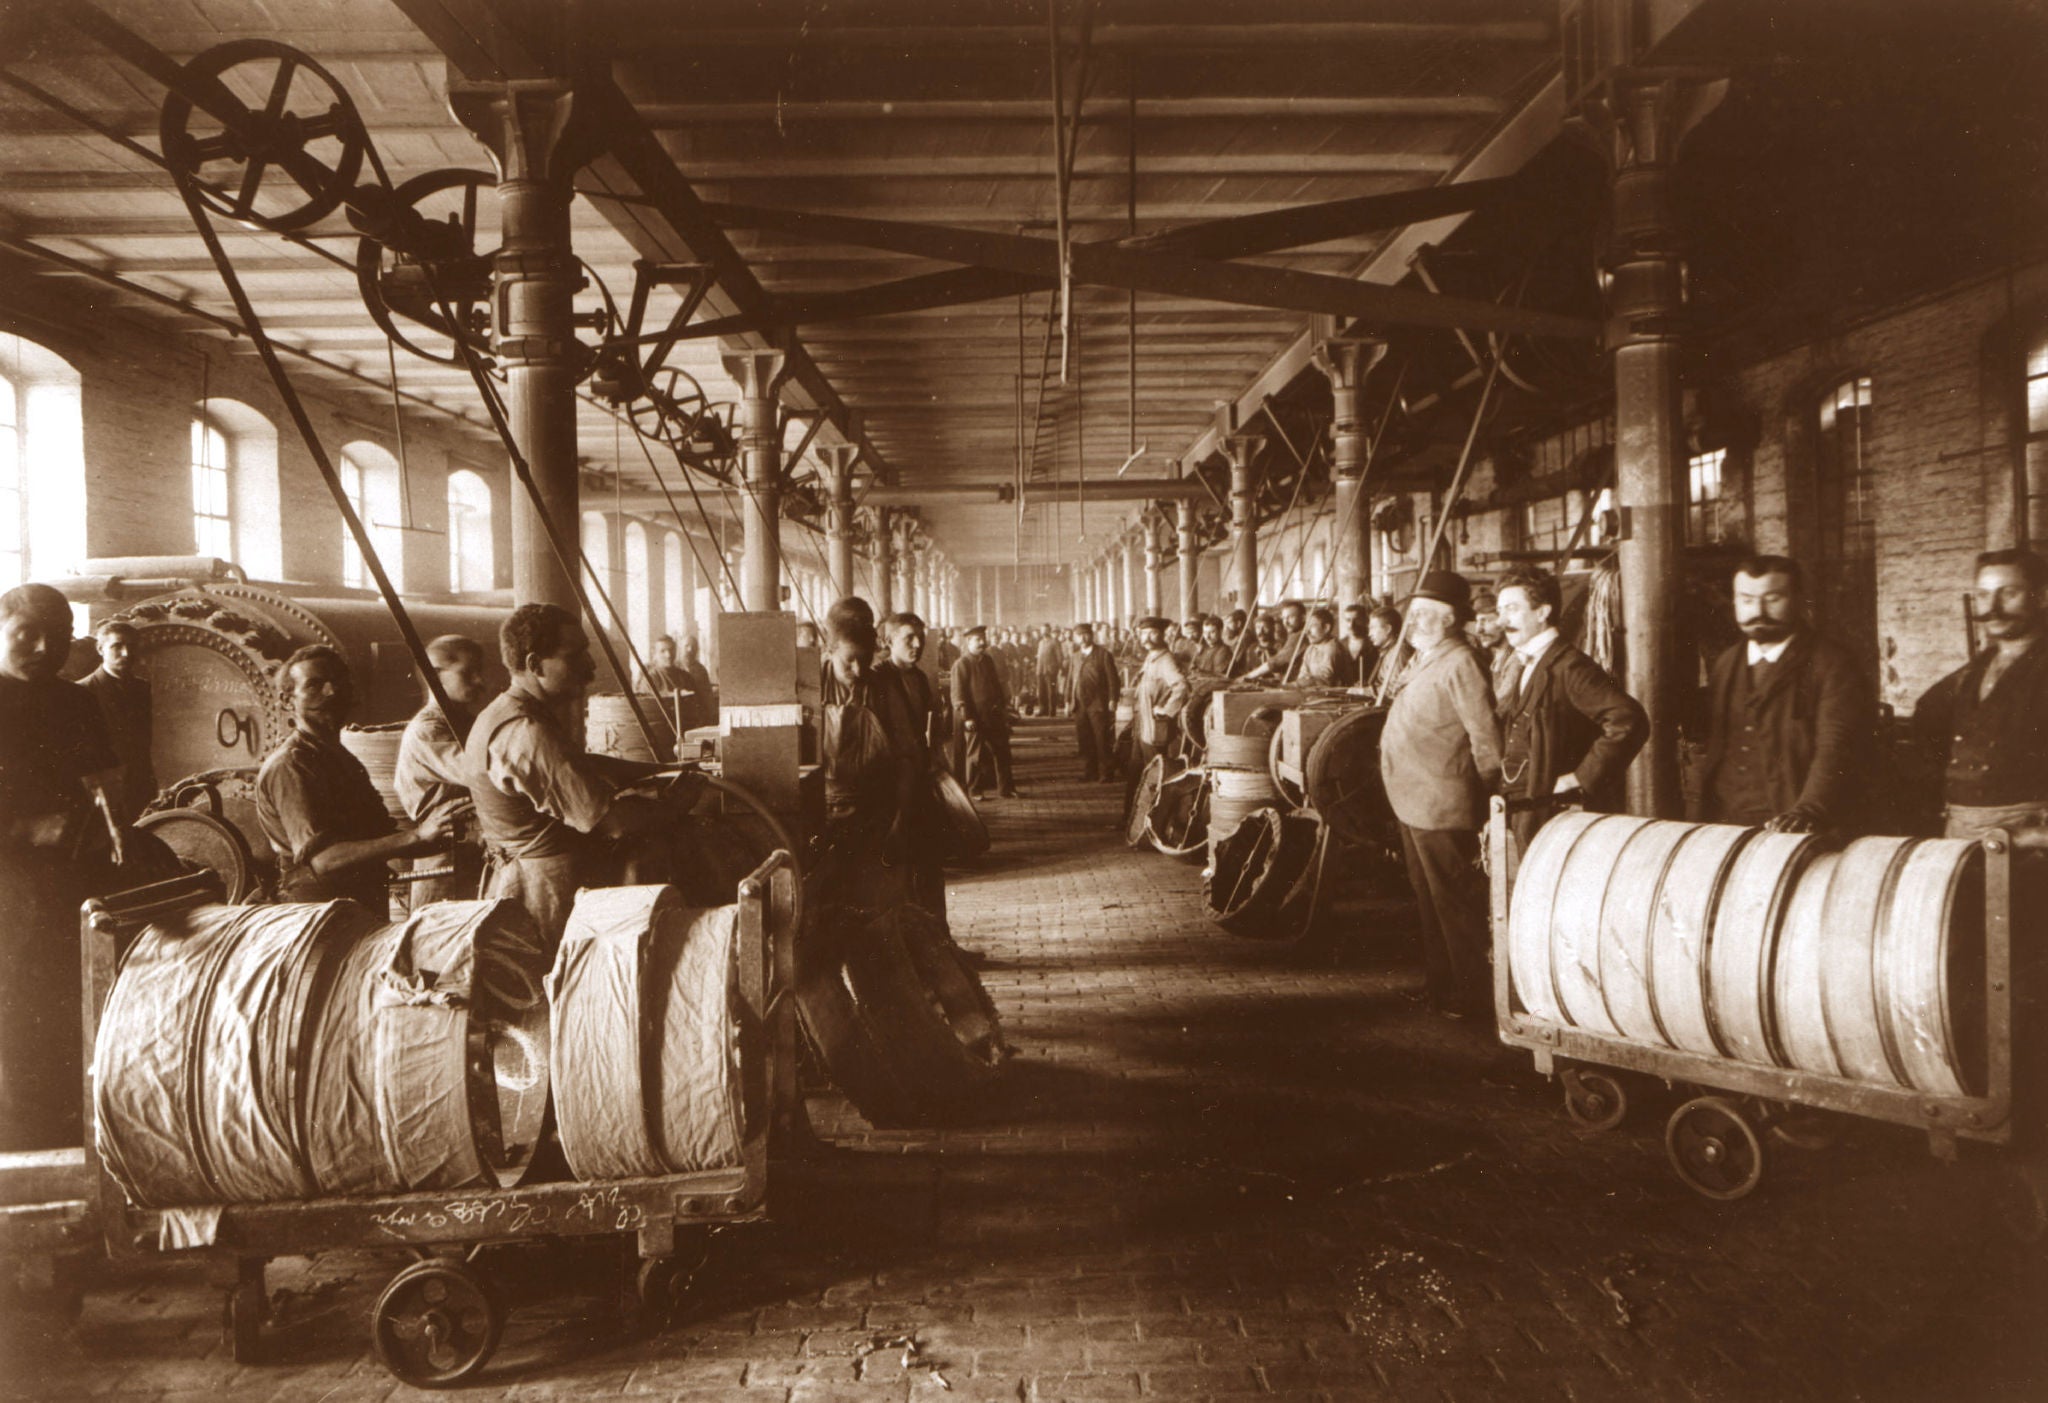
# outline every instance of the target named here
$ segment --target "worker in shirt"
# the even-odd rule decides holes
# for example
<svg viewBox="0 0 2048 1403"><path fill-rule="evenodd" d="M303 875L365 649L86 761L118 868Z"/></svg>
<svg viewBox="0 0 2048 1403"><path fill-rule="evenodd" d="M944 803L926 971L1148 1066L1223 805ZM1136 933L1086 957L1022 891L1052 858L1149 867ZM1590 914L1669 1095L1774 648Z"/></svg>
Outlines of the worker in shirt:
<svg viewBox="0 0 2048 1403"><path fill-rule="evenodd" d="M121 768L98 706L83 688L58 676L71 647L72 617L67 599L48 585L23 585L0 594L0 898L8 915L0 924L0 1152L48 1149L80 1143L81 1058L79 904L123 884L115 876L112 792Z"/></svg>
<svg viewBox="0 0 2048 1403"><path fill-rule="evenodd" d="M474 812L462 766L464 736L492 694L482 645L463 635L444 635L427 644L426 653L453 713L452 717L430 698L406 725L394 767L393 787L408 816L416 824L439 812L450 816L454 839L446 863L429 861L426 866L453 866L451 875L417 880L410 885L411 906L415 909L433 901L476 899L482 875L482 848L467 820Z"/></svg>
<svg viewBox="0 0 2048 1403"><path fill-rule="evenodd" d="M1336 636L1336 615L1331 608L1320 606L1309 613L1304 641L1301 645L1292 680L1301 686L1318 687L1350 686L1357 680L1352 668L1352 659Z"/></svg>
<svg viewBox="0 0 2048 1403"><path fill-rule="evenodd" d="M954 664L951 681L954 712L965 746L965 780L973 793L985 796L992 781L1002 797L1017 797L1010 748L1009 696L996 665L988 652L987 629L978 625L966 631L964 655Z"/></svg>
<svg viewBox="0 0 2048 1403"><path fill-rule="evenodd" d="M1364 688L1376 699L1382 699L1390 690L1401 661L1400 637L1403 625L1400 612L1388 606L1377 606L1367 616L1367 641L1373 653L1373 661L1370 671L1364 674Z"/></svg>
<svg viewBox="0 0 2048 1403"><path fill-rule="evenodd" d="M1191 672L1217 678L1225 678L1230 674L1231 648L1224 636L1224 621L1216 615L1203 615L1199 621L1201 644L1194 656Z"/></svg>
<svg viewBox="0 0 2048 1403"><path fill-rule="evenodd" d="M1178 742L1181 715L1190 693L1185 671L1166 645L1167 621L1156 616L1139 620L1137 632L1144 654L1138 680L1132 720L1133 762L1127 781L1125 807L1127 812L1138 780L1153 757L1171 752Z"/></svg>
<svg viewBox="0 0 2048 1403"><path fill-rule="evenodd" d="M151 687L136 671L137 628L123 619L108 619L94 630L101 665L80 682L100 707L114 751L119 760L119 778L108 790L120 823L131 823L157 794L157 785L152 756L153 723Z"/></svg>
<svg viewBox="0 0 2048 1403"><path fill-rule="evenodd" d="M410 828L394 824L360 760L340 744L340 735L356 699L349 667L339 652L326 645L310 645L296 651L279 671L279 687L294 719L294 729L266 759L256 780L258 823L281 863L277 895L288 902L315 902L352 898L380 919L390 911L387 884L393 860L446 849L453 822L450 812L435 813Z"/></svg>
<svg viewBox="0 0 2048 1403"><path fill-rule="evenodd" d="M1298 655L1307 642L1307 607L1299 601L1287 600L1279 608L1279 632L1266 647L1265 658L1243 675L1248 680L1268 680L1277 686L1298 681Z"/></svg>
<svg viewBox="0 0 2048 1403"><path fill-rule="evenodd" d="M485 896L518 901L535 921L550 951L560 941L577 889L608 876L604 839L629 839L656 829L667 810L653 798L617 795L622 781L658 768L587 755L570 718L597 673L585 633L575 617L556 605L530 604L517 608L500 629L500 655L512 677L509 688L482 709L465 742L462 772L468 784L485 850Z"/></svg>
<svg viewBox="0 0 2048 1403"><path fill-rule="evenodd" d="M1557 578L1544 571L1511 572L1497 584L1496 606L1510 658L1496 685L1496 713L1501 725L1503 792L1511 799L1575 802L1595 811L1619 811L1624 772L1649 735L1646 712L1597 663L1561 638L1554 622L1562 606ZM1554 810L1534 807L1515 811L1509 822L1523 849Z"/></svg>

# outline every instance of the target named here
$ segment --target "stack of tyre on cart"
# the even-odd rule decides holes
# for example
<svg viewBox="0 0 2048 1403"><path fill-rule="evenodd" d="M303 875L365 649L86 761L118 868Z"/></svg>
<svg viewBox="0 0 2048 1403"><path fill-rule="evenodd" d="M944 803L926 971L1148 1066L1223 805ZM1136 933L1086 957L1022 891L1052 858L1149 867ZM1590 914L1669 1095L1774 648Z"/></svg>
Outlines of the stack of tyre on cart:
<svg viewBox="0 0 2048 1403"><path fill-rule="evenodd" d="M1540 1072L1561 1074L1568 1114L1593 1131L1622 1125L1634 1099L1659 1082L1683 1090L1663 1134L1669 1163L1686 1186L1714 1199L1742 1198L1762 1180L1767 1142L1802 1147L1824 1142L1845 1116L1923 1128L1937 1154L1952 1158L1959 1139L2004 1143L2011 1136L2010 936L2013 841L2001 832L1977 841L1866 836L1840 845L1809 835L1571 811L1554 816L1518 854L1499 800L1490 829L1495 1003L1502 1041L1531 1050Z"/></svg>
<svg viewBox="0 0 2048 1403"><path fill-rule="evenodd" d="M900 902L835 935L806 922L795 864L779 850L737 883L731 903L693 906L675 885L610 886L582 891L552 959L516 903L441 901L389 922L351 903L230 905L212 870L89 904L83 923L89 1078L85 1163L96 1219L114 1253L200 1251L236 1264L223 1324L238 1361L263 1354L268 1260L341 1248L394 1248L416 1257L384 1289L372 1314L372 1346L396 1376L437 1387L473 1378L496 1350L507 1306L473 1252L485 1244L603 1236L631 1239L633 1268L622 1282L628 1315L650 1325L670 1318L689 1275L676 1267L678 1236L767 1215L770 1159L801 1151L795 1048L798 1005L832 1075L900 1120L952 1111L998 1072L1004 1050L993 1008L938 924Z"/></svg>
<svg viewBox="0 0 2048 1403"><path fill-rule="evenodd" d="M1193 687L1182 725L1185 754L1156 757L1138 783L1126 822L1126 842L1202 863L1209 916L1224 932L1313 954L1329 945L1337 887L1372 888L1393 872L1399 837L1379 779L1378 743L1386 712L1355 693L1334 689L1262 689L1213 681Z"/></svg>

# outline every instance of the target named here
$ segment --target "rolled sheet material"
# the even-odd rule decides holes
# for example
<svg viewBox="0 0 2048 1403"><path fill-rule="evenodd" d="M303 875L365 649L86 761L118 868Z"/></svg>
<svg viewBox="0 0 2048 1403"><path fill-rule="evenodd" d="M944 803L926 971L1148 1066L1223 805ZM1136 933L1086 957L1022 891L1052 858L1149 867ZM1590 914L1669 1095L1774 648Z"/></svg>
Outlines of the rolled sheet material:
<svg viewBox="0 0 2048 1403"><path fill-rule="evenodd" d="M346 901L249 907L201 906L141 932L110 991L94 1053L96 1144L111 1173L138 1207L160 1208L517 1183L538 1137L546 1096L546 1024L539 983L539 943L523 911L508 902L441 903L397 925L381 925Z"/></svg>
<svg viewBox="0 0 2048 1403"><path fill-rule="evenodd" d="M554 1024L554 1080L559 1138L572 1171L579 1179L608 1180L731 1167L740 1164L746 1138L757 1109L749 1092L748 1068L759 1066L761 1051L741 1013L739 994L739 907L732 905L706 909L688 907L672 886L588 888L579 894L548 981Z"/></svg>
<svg viewBox="0 0 2048 1403"><path fill-rule="evenodd" d="M1542 827L1523 858L1508 912L1507 951L1514 994L1533 1018L1646 1045L1941 1095L1963 1095L1982 1083L1984 860L1978 844L1866 836L1833 853L1813 836L1572 812Z"/></svg>

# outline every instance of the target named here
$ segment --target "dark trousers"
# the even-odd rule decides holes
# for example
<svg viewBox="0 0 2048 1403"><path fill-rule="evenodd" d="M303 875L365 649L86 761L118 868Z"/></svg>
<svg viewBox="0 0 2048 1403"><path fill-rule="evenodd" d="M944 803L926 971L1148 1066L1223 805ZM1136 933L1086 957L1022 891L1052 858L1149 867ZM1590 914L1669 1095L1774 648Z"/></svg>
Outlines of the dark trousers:
<svg viewBox="0 0 2048 1403"><path fill-rule="evenodd" d="M1060 681L1058 672L1050 670L1040 670L1037 674L1037 688L1039 700L1039 715L1050 716L1057 714L1060 706Z"/></svg>
<svg viewBox="0 0 2048 1403"><path fill-rule="evenodd" d="M1014 789L1009 733L1007 727L982 724L966 736L966 784L972 793L985 794L989 789L992 775L995 788L1003 793Z"/></svg>
<svg viewBox="0 0 2048 1403"><path fill-rule="evenodd" d="M1116 769L1113 742L1113 714L1109 708L1077 709L1075 715L1075 730L1084 781L1110 777Z"/></svg>
<svg viewBox="0 0 2048 1403"><path fill-rule="evenodd" d="M1488 930L1488 898L1485 879L1476 866L1479 837L1472 831L1419 829L1401 825L1405 861L1420 913L1421 937L1429 994L1437 1008L1490 1017L1491 997Z"/></svg>

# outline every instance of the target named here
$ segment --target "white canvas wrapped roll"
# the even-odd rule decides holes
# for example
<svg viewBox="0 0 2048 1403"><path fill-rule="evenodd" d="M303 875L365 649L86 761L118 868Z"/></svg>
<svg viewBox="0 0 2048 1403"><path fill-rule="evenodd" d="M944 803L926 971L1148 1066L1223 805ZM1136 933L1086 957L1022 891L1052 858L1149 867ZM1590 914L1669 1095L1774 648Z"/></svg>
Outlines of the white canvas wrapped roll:
<svg viewBox="0 0 2048 1403"><path fill-rule="evenodd" d="M599 1180L676 1173L738 1165L747 1129L740 1023L734 1011L739 927L737 906L690 909L671 886L586 889L577 900L548 980L554 1031L554 1075L558 1132L565 1156L577 1178Z"/></svg>

